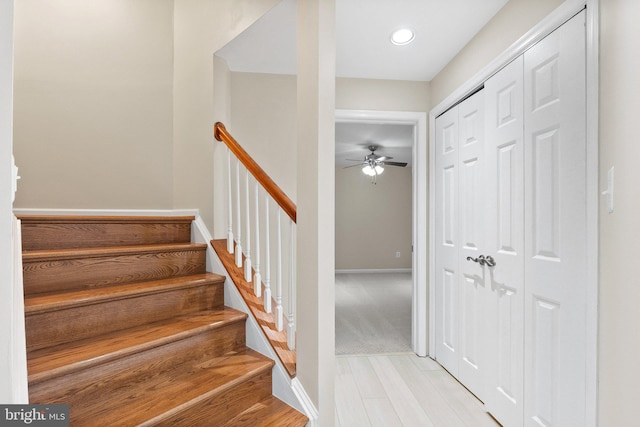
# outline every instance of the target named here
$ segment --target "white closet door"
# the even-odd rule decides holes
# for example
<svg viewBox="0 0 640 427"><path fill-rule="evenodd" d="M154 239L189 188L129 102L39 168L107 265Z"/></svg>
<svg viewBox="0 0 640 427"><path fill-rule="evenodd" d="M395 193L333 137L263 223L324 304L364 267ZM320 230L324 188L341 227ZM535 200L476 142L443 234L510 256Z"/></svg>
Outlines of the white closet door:
<svg viewBox="0 0 640 427"><path fill-rule="evenodd" d="M525 402L525 426L583 426L585 413L585 391L586 225L585 177L586 173L585 94L585 15L584 11L525 53L525 234L526 248L525 279L526 283L525 306Z"/></svg>
<svg viewBox="0 0 640 427"><path fill-rule="evenodd" d="M459 214L458 205L458 108L454 107L436 119L435 176L436 195L435 236L436 245L435 252L435 273L436 323L435 327L436 357L439 363L456 377L458 373L458 332L459 324L458 307L459 253L460 241L458 223Z"/></svg>
<svg viewBox="0 0 640 427"><path fill-rule="evenodd" d="M487 234L485 251L495 258L496 265L488 269L490 296L486 311L488 325L484 353L488 364L485 401L487 410L504 426L513 427L521 426L523 422L523 405L524 385L523 360L524 342L523 338L524 322L524 244L523 121L523 58L519 57L500 71L485 83L486 111L486 193L486 228Z"/></svg>
<svg viewBox="0 0 640 427"><path fill-rule="evenodd" d="M485 319L486 292L485 281L486 267L466 258L476 259L481 255L486 254L485 235L485 200L487 189L485 185L484 120L484 91L480 91L461 103L458 108L459 150L458 162L459 178L459 225L460 241L458 257L460 264L460 273L458 277L459 303L459 354L458 379L481 400L484 394L484 362L481 357L481 350L485 343L484 335L486 330Z"/></svg>

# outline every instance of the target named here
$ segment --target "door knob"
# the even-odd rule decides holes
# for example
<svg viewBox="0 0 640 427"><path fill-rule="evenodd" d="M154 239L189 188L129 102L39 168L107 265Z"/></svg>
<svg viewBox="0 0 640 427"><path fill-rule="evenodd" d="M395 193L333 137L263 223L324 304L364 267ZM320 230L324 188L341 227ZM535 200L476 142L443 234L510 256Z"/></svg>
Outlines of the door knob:
<svg viewBox="0 0 640 427"><path fill-rule="evenodd" d="M484 255L481 255L476 258L469 256L465 259L468 261L472 261L480 264L481 265L485 265L486 261Z"/></svg>
<svg viewBox="0 0 640 427"><path fill-rule="evenodd" d="M493 257L489 256L480 255L476 258L474 258L470 256L466 257L467 262L468 261L472 261L478 263L483 266L486 265L489 267L492 267L496 265L496 263Z"/></svg>

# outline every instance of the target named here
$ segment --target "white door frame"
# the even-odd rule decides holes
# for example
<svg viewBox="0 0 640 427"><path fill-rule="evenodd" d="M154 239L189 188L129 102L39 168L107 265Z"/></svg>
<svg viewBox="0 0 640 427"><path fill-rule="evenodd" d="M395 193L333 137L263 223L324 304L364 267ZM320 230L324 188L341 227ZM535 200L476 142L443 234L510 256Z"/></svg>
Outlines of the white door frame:
<svg viewBox="0 0 640 427"><path fill-rule="evenodd" d="M587 99L587 241L587 300L586 331L587 335L586 368L586 427L595 427L597 423L597 409L598 299L598 204L599 200L598 185L598 106L599 0L567 0L506 50L430 111L429 116L429 243L429 355L435 358L435 281L433 268L435 243L434 239L435 217L434 164L435 118L478 88L490 77L530 47L545 37L585 7L587 7L586 45Z"/></svg>
<svg viewBox="0 0 640 427"><path fill-rule="evenodd" d="M403 124L414 125L414 142L412 150L413 161L412 186L412 240L413 244L412 263L413 296L412 301L412 348L416 354L423 357L427 355L428 331L427 322L428 318L427 285L427 212L428 189L427 184L427 117L425 112L407 112L363 110L335 110L335 123Z"/></svg>

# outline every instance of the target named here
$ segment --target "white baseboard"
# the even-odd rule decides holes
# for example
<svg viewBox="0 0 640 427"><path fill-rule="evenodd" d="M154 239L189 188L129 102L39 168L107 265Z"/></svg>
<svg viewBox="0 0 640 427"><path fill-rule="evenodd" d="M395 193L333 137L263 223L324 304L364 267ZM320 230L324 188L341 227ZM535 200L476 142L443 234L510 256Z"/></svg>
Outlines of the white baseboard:
<svg viewBox="0 0 640 427"><path fill-rule="evenodd" d="M316 427L318 424L319 415L318 411L308 395L305 390L298 378L293 378L291 381L291 387L298 400L304 409L303 412L310 419L306 427Z"/></svg>
<svg viewBox="0 0 640 427"><path fill-rule="evenodd" d="M397 269L347 269L335 270L335 274L369 274L390 273L412 273L413 270L410 268L399 268Z"/></svg>
<svg viewBox="0 0 640 427"><path fill-rule="evenodd" d="M199 216L199 209L167 210L160 210L142 209L138 210L124 209L52 209L30 208L16 208L12 210L16 216L25 215L67 215L90 216L118 216L116 215L126 216Z"/></svg>

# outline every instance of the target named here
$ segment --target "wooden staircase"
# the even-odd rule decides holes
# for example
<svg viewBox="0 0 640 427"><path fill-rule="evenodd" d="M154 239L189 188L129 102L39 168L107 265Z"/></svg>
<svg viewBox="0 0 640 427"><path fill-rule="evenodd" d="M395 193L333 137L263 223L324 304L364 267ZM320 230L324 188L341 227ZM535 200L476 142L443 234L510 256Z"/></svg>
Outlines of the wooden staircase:
<svg viewBox="0 0 640 427"><path fill-rule="evenodd" d="M245 346L245 314L224 306L224 276L206 272L206 244L191 243L191 217L90 217L22 216L23 260L25 299L25 314L30 402L39 404L69 403L71 426L271 426L298 427L307 424L307 417L271 395L271 373L274 362Z"/></svg>

